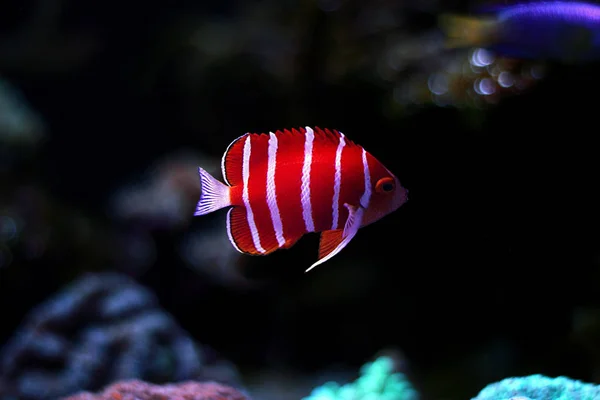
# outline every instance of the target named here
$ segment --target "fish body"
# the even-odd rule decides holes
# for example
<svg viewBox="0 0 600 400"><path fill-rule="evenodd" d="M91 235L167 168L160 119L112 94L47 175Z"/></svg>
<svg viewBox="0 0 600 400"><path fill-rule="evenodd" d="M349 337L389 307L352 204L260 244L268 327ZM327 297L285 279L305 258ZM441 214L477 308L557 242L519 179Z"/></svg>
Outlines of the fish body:
<svg viewBox="0 0 600 400"><path fill-rule="evenodd" d="M229 206L226 223L230 242L240 252L253 255L266 255L281 248L290 248L306 233L321 232L319 258L307 271L326 261L341 251L357 233L358 229L378 220L398 208L407 201L407 191L393 174L368 152L335 130L306 127L266 134L248 133L234 140L224 153L221 164L224 184L199 167L201 194L194 216L204 215Z"/></svg>
<svg viewBox="0 0 600 400"><path fill-rule="evenodd" d="M443 15L440 19L441 26L447 36L447 46L452 47L484 47L506 57L529 59L550 59L568 62L589 61L600 58L600 6L581 2L572 2L553 1L549 2L533 2L495 7L478 16Z"/></svg>

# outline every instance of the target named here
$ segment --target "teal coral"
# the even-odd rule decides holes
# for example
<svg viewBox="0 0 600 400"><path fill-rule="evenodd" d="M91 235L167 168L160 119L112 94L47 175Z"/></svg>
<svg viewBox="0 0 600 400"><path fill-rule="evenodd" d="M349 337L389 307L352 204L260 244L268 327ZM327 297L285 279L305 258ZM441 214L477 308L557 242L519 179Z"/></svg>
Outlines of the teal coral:
<svg viewBox="0 0 600 400"><path fill-rule="evenodd" d="M600 399L600 385L596 385L575 380L563 376L551 378L538 374L524 377L514 377L505 379L487 386L472 400L528 400L596 400Z"/></svg>
<svg viewBox="0 0 600 400"><path fill-rule="evenodd" d="M335 382L328 382L321 386L314 389L308 398L306 397L301 400L417 400L419 395L403 373L394 372L394 362L390 357L378 357L375 361L365 364L361 369L361 375L355 382L341 385Z"/></svg>

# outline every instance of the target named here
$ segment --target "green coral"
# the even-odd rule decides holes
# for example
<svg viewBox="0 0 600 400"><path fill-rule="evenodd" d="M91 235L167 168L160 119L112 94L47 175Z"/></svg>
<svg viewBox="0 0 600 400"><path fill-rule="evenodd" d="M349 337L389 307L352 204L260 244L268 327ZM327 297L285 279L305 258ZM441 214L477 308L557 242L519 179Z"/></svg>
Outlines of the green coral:
<svg viewBox="0 0 600 400"><path fill-rule="evenodd" d="M542 375L538 374L524 377L514 377L505 379L487 386L472 400L535 400L596 400L600 399L600 385L589 384L562 376L554 378L550 378Z"/></svg>
<svg viewBox="0 0 600 400"><path fill-rule="evenodd" d="M374 361L366 364L360 369L360 376L355 382L341 385L335 382L328 382L321 386L314 389L310 395L301 400L417 400L419 395L403 373L394 372L394 364L391 358L387 357L380 357Z"/></svg>

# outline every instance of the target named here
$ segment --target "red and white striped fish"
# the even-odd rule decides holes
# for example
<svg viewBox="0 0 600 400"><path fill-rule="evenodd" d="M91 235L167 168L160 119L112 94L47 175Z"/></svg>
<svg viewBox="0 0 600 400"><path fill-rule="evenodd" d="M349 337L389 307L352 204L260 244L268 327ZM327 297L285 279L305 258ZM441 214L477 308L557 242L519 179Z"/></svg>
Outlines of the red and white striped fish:
<svg viewBox="0 0 600 400"><path fill-rule="evenodd" d="M232 245L240 252L255 255L265 255L281 248L289 248L307 232L321 232L318 260L307 271L328 260L341 251L356 234L359 228L376 221L397 209L407 201L407 190L401 186L399 180L373 156L336 130L307 128L287 130L266 134L247 133L231 142L222 159L222 171L225 185L200 167L201 194L194 216L205 215L225 207L230 207L227 216L227 231Z"/></svg>

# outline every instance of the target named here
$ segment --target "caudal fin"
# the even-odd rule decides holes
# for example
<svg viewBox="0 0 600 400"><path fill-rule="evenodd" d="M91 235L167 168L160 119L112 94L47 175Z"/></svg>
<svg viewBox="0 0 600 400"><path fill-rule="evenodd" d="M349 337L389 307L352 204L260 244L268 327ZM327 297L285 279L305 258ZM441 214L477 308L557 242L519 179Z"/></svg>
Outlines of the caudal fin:
<svg viewBox="0 0 600 400"><path fill-rule="evenodd" d="M230 187L217 180L206 171L199 167L198 169L200 178L201 188L200 198L194 214L196 216L205 215L212 212L231 205L230 194Z"/></svg>
<svg viewBox="0 0 600 400"><path fill-rule="evenodd" d="M472 47L479 46L484 47L494 43L498 30L498 21L492 18L473 17L447 14L443 14L438 18L439 25L446 36L445 46L449 48Z"/></svg>

